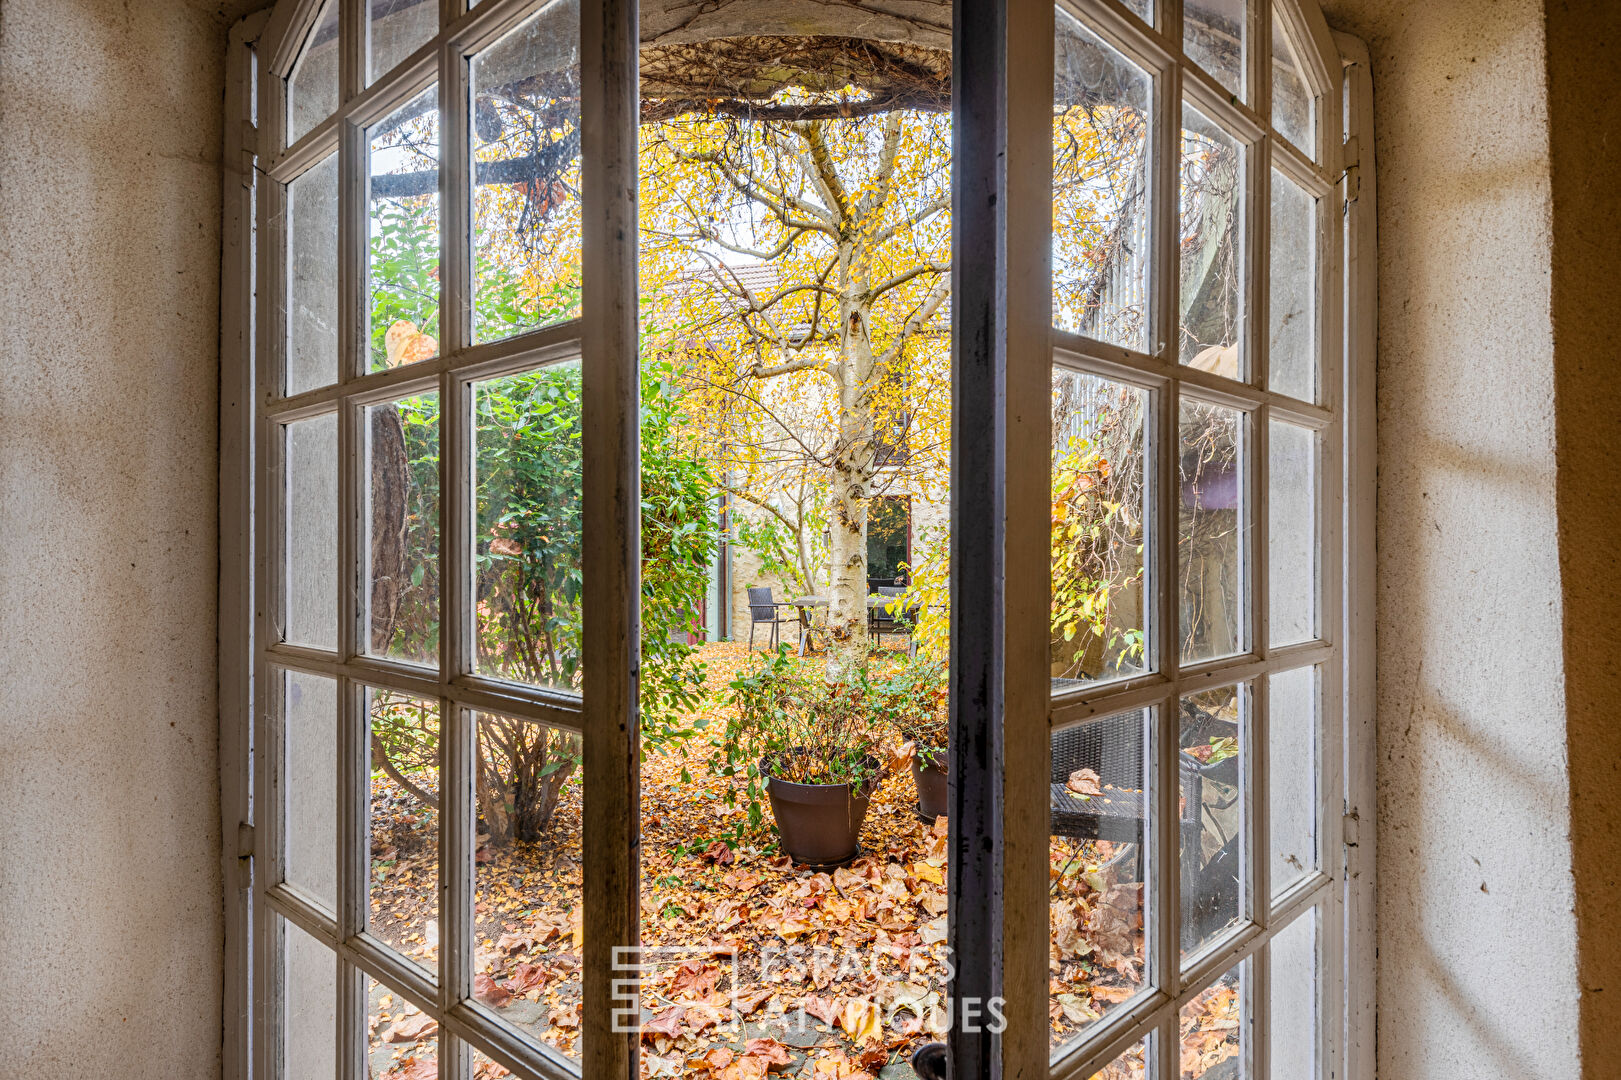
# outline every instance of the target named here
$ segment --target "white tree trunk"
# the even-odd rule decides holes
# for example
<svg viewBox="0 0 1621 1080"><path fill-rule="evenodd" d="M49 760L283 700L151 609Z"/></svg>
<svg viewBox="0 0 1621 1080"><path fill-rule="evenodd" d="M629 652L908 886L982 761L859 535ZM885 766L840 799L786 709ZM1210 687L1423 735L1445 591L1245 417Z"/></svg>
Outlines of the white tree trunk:
<svg viewBox="0 0 1621 1080"><path fill-rule="evenodd" d="M830 538L831 588L828 629L836 650L858 657L865 652L867 612L867 527L874 459L873 376L874 364L868 332L868 312L863 304L855 303L846 307L840 363L835 368L839 402L839 440L833 462L830 507Z"/></svg>

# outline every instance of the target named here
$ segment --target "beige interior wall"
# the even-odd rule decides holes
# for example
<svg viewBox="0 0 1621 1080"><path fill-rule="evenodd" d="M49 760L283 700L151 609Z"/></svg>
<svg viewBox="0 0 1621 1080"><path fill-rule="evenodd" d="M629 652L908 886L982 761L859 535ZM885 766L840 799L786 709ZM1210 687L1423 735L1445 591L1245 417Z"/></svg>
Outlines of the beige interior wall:
<svg viewBox="0 0 1621 1080"><path fill-rule="evenodd" d="M161 0L5 0L0 22L0 549L0 1074L10 1077L205 1078L219 1075L221 961L216 694L216 515L221 106L226 17L220 5Z"/></svg>
<svg viewBox="0 0 1621 1080"><path fill-rule="evenodd" d="M1598 140L1592 120L1614 119L1615 5L1504 0L1327 0L1331 21L1368 39L1375 59L1380 195L1380 1069L1385 1078L1578 1076L1578 1029L1590 1077L1606 1075L1617 1030L1616 911L1617 721L1616 381L1610 351L1617 184L1588 182L1595 166L1615 177L1621 137ZM215 536L219 103L225 22L237 12L180 0L5 0L0 19L0 845L0 1062L6 1075L160 1078L217 1076L221 961L215 740Z"/></svg>
<svg viewBox="0 0 1621 1080"><path fill-rule="evenodd" d="M1579 0L1546 5L1553 222L1552 317L1556 359L1555 408L1559 466L1558 499L1573 851L1581 1008L1579 1034L1585 1076L1606 1078L1621 1070L1621 934L1615 923L1621 908L1621 384L1616 356L1617 283L1621 281L1621 86L1621 6L1610 0Z"/></svg>
<svg viewBox="0 0 1621 1080"><path fill-rule="evenodd" d="M1378 390L1378 1060L1380 1075L1395 1080L1558 1080L1579 1075L1561 597L1556 520L1554 340L1550 325L1550 167L1542 5L1532 0L1330 0L1329 22L1366 38L1373 55L1378 193L1379 337Z"/></svg>

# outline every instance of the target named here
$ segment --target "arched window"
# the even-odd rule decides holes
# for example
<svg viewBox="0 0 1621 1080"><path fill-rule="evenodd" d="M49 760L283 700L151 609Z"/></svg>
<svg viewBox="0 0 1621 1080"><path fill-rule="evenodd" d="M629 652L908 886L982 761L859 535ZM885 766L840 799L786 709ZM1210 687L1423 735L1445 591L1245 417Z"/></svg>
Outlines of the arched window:
<svg viewBox="0 0 1621 1080"><path fill-rule="evenodd" d="M890 5L793 0L280 0L256 41L253 405L242 474L254 524L243 586L255 596L236 769L247 779L251 849L227 1068L256 1078L467 1077L875 1075L938 1036L962 1077L1047 1067L1055 1078L1343 1076L1363 957L1344 847L1359 773L1348 688L1365 659L1351 614L1362 504L1347 421L1369 405L1347 362L1346 218L1345 78L1315 0L902 0ZM770 623L834 685L848 662L935 679L949 704L949 811L934 826L917 822L928 754L885 771L858 858L797 867L740 811L695 818L682 806L750 783L692 779L721 723L682 743L678 731L726 717L725 673L755 660L700 640L707 598ZM711 571L717 493L725 492L729 570ZM857 718L876 755L887 720L875 707Z"/></svg>

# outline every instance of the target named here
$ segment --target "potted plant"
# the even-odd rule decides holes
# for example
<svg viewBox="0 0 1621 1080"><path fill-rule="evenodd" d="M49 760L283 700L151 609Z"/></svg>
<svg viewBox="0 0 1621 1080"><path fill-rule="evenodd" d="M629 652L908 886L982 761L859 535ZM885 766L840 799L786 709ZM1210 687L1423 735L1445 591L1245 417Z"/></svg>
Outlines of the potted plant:
<svg viewBox="0 0 1621 1080"><path fill-rule="evenodd" d="M931 823L947 811L948 793L947 767L948 737L947 694L943 664L919 657L907 657L880 688L883 709L888 721L909 749L918 798L918 815Z"/></svg>
<svg viewBox="0 0 1621 1080"><path fill-rule="evenodd" d="M875 696L866 667L831 675L791 658L782 647L773 657L759 658L730 683L732 708L723 734L715 741L711 769L724 775L744 778L750 825L760 824L762 793L772 809L783 851L797 863L824 869L849 862L859 854L859 833L881 773L869 713Z"/></svg>

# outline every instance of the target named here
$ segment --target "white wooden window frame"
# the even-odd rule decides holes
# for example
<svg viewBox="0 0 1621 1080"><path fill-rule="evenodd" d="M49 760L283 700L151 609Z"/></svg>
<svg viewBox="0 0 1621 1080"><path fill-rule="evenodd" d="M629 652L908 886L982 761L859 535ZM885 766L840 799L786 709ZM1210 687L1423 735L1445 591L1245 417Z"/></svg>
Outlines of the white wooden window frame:
<svg viewBox="0 0 1621 1080"><path fill-rule="evenodd" d="M611 942L635 940L637 795L634 672L637 567L635 357L635 76L634 3L582 4L585 317L491 344L471 342L467 161L441 152L441 355L426 362L374 373L363 369L366 128L432 83L440 86L442 148L466 143L467 57L544 5L536 0L440 0L440 34L368 88L362 4L343 0L338 112L286 148L283 83L320 6L317 0L285 0L233 29L228 63L222 320L221 471L221 805L227 906L224 1059L227 1076L277 1076L277 915L328 945L340 975L340 1078L365 1076L363 976L375 977L440 1021L440 1078L465 1080L472 1045L523 1075L567 1079L582 1068L471 1008L471 710L492 710L585 734L587 1002L583 1014L585 1076L634 1076L635 1038L609 1033ZM1319 870L1184 963L1179 960L1175 755L1158 754L1157 866L1149 991L1064 1049L1051 1075L1083 1078L1150 1035L1161 1078L1177 1076L1177 1010L1239 960L1251 959L1245 1060L1255 1080L1267 1080L1267 941L1301 912L1319 908L1321 1074L1372 1077L1372 744L1373 254L1370 84L1365 46L1329 31L1312 0L1251 0L1246 102L1239 102L1182 55L1181 0L1161 0L1149 26L1114 0L1062 0L1070 11L1154 77L1151 351L1102 344L1034 322L1035 307L1010 308L1009 401L1035 402L1054 366L1143 387L1151 398L1151 439L1174 438L1178 400L1203 400L1242 410L1247 418L1246 651L1193 666L1177 663L1175 454L1153 454L1152 511L1161 541L1153 556L1152 673L1052 699L1043 731L1008 723L1008 752L1033 749L1052 727L1123 709L1154 708L1160 746L1174 745L1176 705L1182 694L1238 682L1250 683L1247 896L1267 898L1266 674L1315 664L1321 672ZM442 395L442 463L468 454L471 382L576 357L585 360L587 585L599 617L587 620L585 700L473 674L462 545L443 543L441 668L436 672L364 654L360 594L364 450L356 420L365 405L431 389ZM442 702L444 818L440 858L442 941L437 977L429 977L365 934L364 686L390 688ZM1245 354L1250 380L1228 379L1177 364L1177 171L1184 100L1246 144ZM280 642L281 569L271 555L282 516L279 424L335 411L339 418L339 648L329 652ZM282 881L275 693L281 669L328 676L340 685L338 910L329 913ZM339 382L282 397L284 247L280 236L285 184L336 149L340 157ZM1319 431L1320 638L1302 645L1268 647L1266 427L1273 416ZM1267 208L1274 165L1319 199L1319 402L1303 403L1267 389ZM1052 6L1039 0L993 0L1006 10L1006 108L1051 98ZM1271 132L1270 15L1277 6L1318 99L1316 161ZM1040 919L1003 913L1010 1016L1045 1003L1045 901ZM467 471L441 464L441 537L471 535ZM1007 905L1045 895L1045 862L1022 854L1001 864ZM1045 814L1010 789L996 830L1045 841ZM1002 1071L1049 1068L1042 1035L995 1042ZM1006 124L1010 160L1051 160L1044 123ZM1009 658L1005 686L1027 693L1044 678L1045 657ZM1047 543L1042 513L1009 517L1009 548ZM1042 208L1008 211L1007 233L1033 237L1050 228ZM1034 598L1036 575L1014 580L1010 569L1006 605ZM1027 259L1007 262L1009 281L1043 268Z"/></svg>
<svg viewBox="0 0 1621 1080"><path fill-rule="evenodd" d="M1162 868L1150 881L1148 991L1057 1052L1051 1073L1062 1080L1087 1078L1146 1036L1161 1077L1180 1076L1179 1010L1235 965L1245 961L1243 1054L1248 1078L1269 1077L1269 940L1296 919L1318 909L1318 1067L1322 1076L1346 1075L1350 976L1369 957L1347 955L1344 831L1348 808L1371 803L1349 798L1347 759L1372 733L1347 707L1347 664L1363 664L1366 630L1347 621L1347 598L1364 584L1347 560L1344 539L1356 510L1347 499L1346 415L1368 390L1357 378L1372 357L1348 366L1345 322L1342 74L1339 47L1312 0L1250 0L1245 53L1247 91L1242 102L1184 55L1181 3L1161 0L1153 27L1111 0L1062 0L1064 7L1153 77L1150 351L1145 353L1053 329L1055 367L1138 387L1149 394L1150 532L1150 672L1053 697L1049 719L1055 730L1088 717L1147 708L1154 715L1156 835L1149 863ZM1245 889L1239 923L1184 959L1181 949L1177 755L1157 749L1176 746L1179 701L1188 694L1235 684L1249 687L1244 730ZM1179 654L1177 430L1181 401L1204 402L1242 411L1244 421L1242 647L1234 656L1183 664ZM1184 103L1220 127L1243 147L1243 317L1240 350L1248 377L1236 380L1179 363L1179 171ZM1268 609L1268 432L1274 418L1311 429L1319 438L1315 491L1319 558L1315 640L1276 648L1270 644ZM1307 667L1319 671L1317 869L1274 899L1269 880L1268 675ZM1318 344L1317 401L1303 401L1268 389L1269 211L1273 168L1301 186L1317 204ZM1272 11L1286 26L1317 102L1314 147L1304 153L1271 128ZM1360 458L1371 458L1372 443L1358 445ZM1350 301L1366 308L1371 291Z"/></svg>

